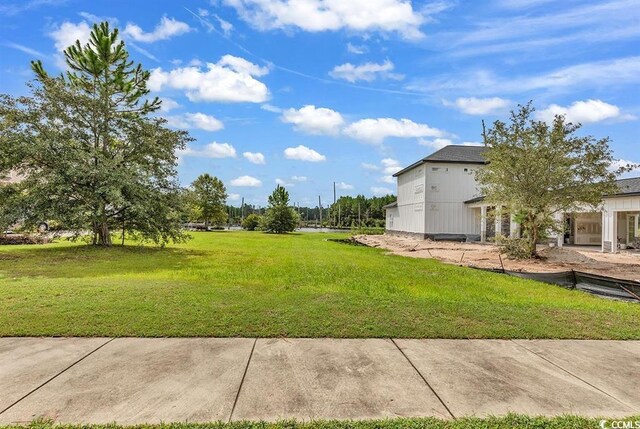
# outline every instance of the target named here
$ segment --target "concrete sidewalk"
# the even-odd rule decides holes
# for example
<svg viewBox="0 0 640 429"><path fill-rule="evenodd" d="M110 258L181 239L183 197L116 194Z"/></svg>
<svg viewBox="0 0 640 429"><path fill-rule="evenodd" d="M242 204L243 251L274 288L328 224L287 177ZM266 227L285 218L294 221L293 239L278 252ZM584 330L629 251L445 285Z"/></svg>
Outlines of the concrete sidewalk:
<svg viewBox="0 0 640 429"><path fill-rule="evenodd" d="M167 339L105 338L0 338L0 424L28 422L37 417L51 418L62 423L116 423L201 422L216 420L345 419L432 416L443 418L495 415L511 412L541 415L575 414L589 416L621 417L640 413L640 341L470 340L312 339L227 339L219 338Z"/></svg>

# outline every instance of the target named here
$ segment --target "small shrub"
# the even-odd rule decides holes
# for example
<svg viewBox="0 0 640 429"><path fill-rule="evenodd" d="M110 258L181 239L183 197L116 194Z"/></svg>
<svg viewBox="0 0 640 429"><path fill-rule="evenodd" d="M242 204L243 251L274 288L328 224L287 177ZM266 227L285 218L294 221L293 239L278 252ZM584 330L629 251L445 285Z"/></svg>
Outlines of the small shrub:
<svg viewBox="0 0 640 429"><path fill-rule="evenodd" d="M357 227L352 227L351 232L352 234L357 235L383 235L385 231L385 227L368 227L364 226L359 228Z"/></svg>
<svg viewBox="0 0 640 429"><path fill-rule="evenodd" d="M242 222L242 228L249 231L254 231L259 228L262 222L262 217L256 214L249 214Z"/></svg>
<svg viewBox="0 0 640 429"><path fill-rule="evenodd" d="M519 260L531 258L531 254L527 240L520 238L516 238L501 236L497 236L495 241L501 252L509 256L508 257Z"/></svg>

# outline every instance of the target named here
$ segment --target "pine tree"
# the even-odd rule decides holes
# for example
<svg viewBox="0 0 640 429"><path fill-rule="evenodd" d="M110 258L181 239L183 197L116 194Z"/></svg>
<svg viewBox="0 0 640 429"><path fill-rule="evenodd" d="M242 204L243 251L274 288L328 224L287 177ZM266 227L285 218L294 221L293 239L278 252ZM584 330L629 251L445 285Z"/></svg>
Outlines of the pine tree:
<svg viewBox="0 0 640 429"><path fill-rule="evenodd" d="M265 231L280 234L294 231L299 222L298 216L295 210L289 206L289 194L284 187L278 185L273 192L268 198L268 202L269 206L266 212L264 222L264 227Z"/></svg>
<svg viewBox="0 0 640 429"><path fill-rule="evenodd" d="M23 204L22 216L27 224L42 219L53 219L79 234L90 229L92 244L111 245L111 230L126 228L139 238L163 243L169 240L181 240L186 237L181 231L181 191L176 179L176 150L184 148L191 139L187 132L165 129L166 120L150 115L159 109L160 101L156 98L148 100L147 82L151 74L131 62L124 44L118 37L118 31L105 22L93 26L89 42L83 46L78 41L63 52L69 71L57 77L49 76L40 61L31 62L37 82L28 84L33 96L14 98L3 94L0 98L0 155L12 159L0 167L20 170L27 178L22 184Z"/></svg>

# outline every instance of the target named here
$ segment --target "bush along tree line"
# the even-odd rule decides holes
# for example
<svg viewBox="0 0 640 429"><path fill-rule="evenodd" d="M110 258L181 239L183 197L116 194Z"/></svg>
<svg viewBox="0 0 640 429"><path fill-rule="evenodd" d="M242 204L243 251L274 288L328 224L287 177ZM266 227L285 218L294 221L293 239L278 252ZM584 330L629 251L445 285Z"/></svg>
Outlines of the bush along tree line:
<svg viewBox="0 0 640 429"><path fill-rule="evenodd" d="M228 215L226 203L227 195L225 186L221 180L208 174L202 174L197 178L185 192L188 214L188 220L191 222L202 222L204 230L208 230L210 226L221 227L227 223Z"/></svg>
<svg viewBox="0 0 640 429"><path fill-rule="evenodd" d="M300 218L297 210L290 206L290 199L288 191L282 186L278 185L268 198L268 205L265 214L261 216L255 213L252 213L242 220L242 228L251 231L260 229L267 232L280 234L292 232L300 225Z"/></svg>
<svg viewBox="0 0 640 429"><path fill-rule="evenodd" d="M379 233L385 227L385 211L382 207L395 201L396 197L392 195L388 195L380 197L366 197L362 195L354 196L342 196L335 203L323 208L300 206L293 206L292 209L297 213L300 227L326 227L355 229ZM230 224L241 224L243 228L249 230L262 229L264 215L269 209L247 204L242 207L227 206L227 211L230 215ZM322 224L320 224L320 217L322 217Z"/></svg>
<svg viewBox="0 0 640 429"><path fill-rule="evenodd" d="M152 115L162 105L157 98L148 99L147 82L151 74L132 62L123 42L118 39L118 31L105 22L93 26L89 42L83 46L78 41L63 52L68 71L58 76L48 75L40 61L31 62L36 80L28 84L30 96L12 97L5 94L0 95L0 174L13 170L25 176L22 182L4 187L0 218L7 223L19 220L26 226L35 225L45 219L54 219L78 235L89 230L91 244L109 246L112 242L112 231L123 230L137 239L163 244L169 241L184 241L187 237L182 228L184 217L183 205L184 195L177 181L175 152L192 140L187 132L170 130L166 126L166 120Z"/></svg>
<svg viewBox="0 0 640 429"><path fill-rule="evenodd" d="M557 114L551 124L533 119L535 110L531 102L511 112L510 122L495 121L492 126L484 135L486 150L484 154L488 164L476 173L481 191L488 203L501 207L501 211L513 214L521 232L521 238L502 238L498 240L509 255L518 258L538 258L536 245L548 238L549 233L563 233L565 225L563 214L590 207L596 210L601 203L603 195L617 192L615 181L618 175L636 167L630 164L616 169L611 168L615 160L607 138L597 139L591 136L580 136L576 134L581 125L567 122L564 116Z"/></svg>
<svg viewBox="0 0 640 429"><path fill-rule="evenodd" d="M389 195L378 197L372 197L368 198L363 195L354 196L343 196L339 197L335 204L331 204L328 221L333 226L340 228L385 227L386 212L382 207L397 200L394 195Z"/></svg>

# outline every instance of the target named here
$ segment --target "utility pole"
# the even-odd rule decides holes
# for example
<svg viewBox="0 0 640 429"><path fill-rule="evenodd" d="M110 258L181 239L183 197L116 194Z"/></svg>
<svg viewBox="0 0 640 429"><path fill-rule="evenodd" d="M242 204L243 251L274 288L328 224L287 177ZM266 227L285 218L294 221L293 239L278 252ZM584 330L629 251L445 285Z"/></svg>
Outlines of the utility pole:
<svg viewBox="0 0 640 429"><path fill-rule="evenodd" d="M335 218L335 214L336 196L336 183L334 180L333 185L333 213ZM333 223L335 227L336 222L334 220Z"/></svg>
<svg viewBox="0 0 640 429"><path fill-rule="evenodd" d="M244 197L242 197L241 204L241 221L244 220Z"/></svg>
<svg viewBox="0 0 640 429"><path fill-rule="evenodd" d="M321 229L322 227L322 211L321 198L319 194L318 199L319 215L320 227Z"/></svg>
<svg viewBox="0 0 640 429"><path fill-rule="evenodd" d="M485 127L485 123L483 119L482 121L482 133L484 146L487 146L486 131Z"/></svg>

